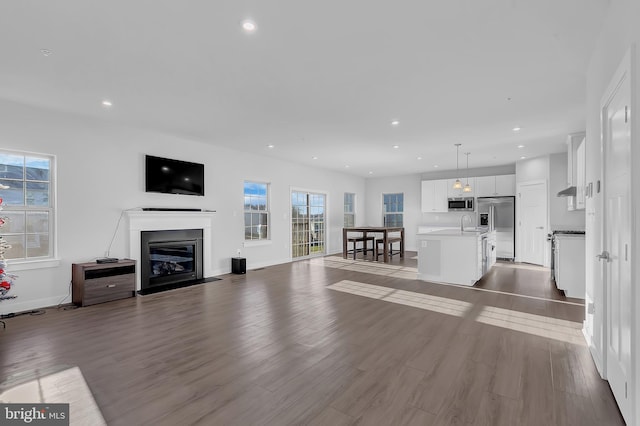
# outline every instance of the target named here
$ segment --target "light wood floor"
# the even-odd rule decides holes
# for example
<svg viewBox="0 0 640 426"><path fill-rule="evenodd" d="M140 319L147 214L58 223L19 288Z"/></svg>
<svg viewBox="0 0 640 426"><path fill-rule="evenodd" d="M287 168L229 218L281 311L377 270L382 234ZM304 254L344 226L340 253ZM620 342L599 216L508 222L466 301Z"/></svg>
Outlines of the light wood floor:
<svg viewBox="0 0 640 426"><path fill-rule="evenodd" d="M317 261L301 261L248 272L246 276L228 275L223 280L182 289L66 311L51 309L41 316L21 316L7 320L7 330L0 330L0 384L32 370L42 371L63 365L79 366L108 425L353 425L624 425L606 382L599 378L586 346L566 341L555 331L580 325L585 307L575 303L442 285L327 266ZM522 268L495 268L490 277L490 289L545 285L549 270ZM328 286L348 282L366 288L385 287L430 302L414 306L336 290ZM394 258L391 265L414 267L410 252L405 259ZM459 311L439 312L440 305L463 307ZM486 320L488 313L495 314L490 324Z"/></svg>

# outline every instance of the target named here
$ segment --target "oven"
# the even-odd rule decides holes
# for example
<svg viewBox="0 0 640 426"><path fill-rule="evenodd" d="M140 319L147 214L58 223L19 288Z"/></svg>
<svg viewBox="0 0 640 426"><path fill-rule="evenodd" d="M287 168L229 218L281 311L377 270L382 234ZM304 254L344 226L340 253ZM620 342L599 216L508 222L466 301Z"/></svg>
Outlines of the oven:
<svg viewBox="0 0 640 426"><path fill-rule="evenodd" d="M474 211L474 197L462 197L460 198L448 198L448 211Z"/></svg>

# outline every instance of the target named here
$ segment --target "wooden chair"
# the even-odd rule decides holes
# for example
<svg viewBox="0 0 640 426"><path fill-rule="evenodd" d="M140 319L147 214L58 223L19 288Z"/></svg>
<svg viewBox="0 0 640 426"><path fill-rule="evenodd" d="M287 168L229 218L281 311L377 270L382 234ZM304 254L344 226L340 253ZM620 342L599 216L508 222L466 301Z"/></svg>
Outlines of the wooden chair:
<svg viewBox="0 0 640 426"><path fill-rule="evenodd" d="M389 253L389 259L394 255L398 254L402 255L402 237L387 237L387 241ZM384 238L379 238L375 240L375 257L377 261L378 257L384 254ZM394 253L393 249L393 243L400 243L400 249Z"/></svg>
<svg viewBox="0 0 640 426"><path fill-rule="evenodd" d="M366 238L363 236L359 236L355 237L349 237L347 240L347 249L349 246L349 244L353 244L353 249L347 251L348 254L353 252L353 259L356 260L356 255L358 251L363 252L363 255L366 256L368 251L371 251L374 255L375 253L374 241L376 239L372 236L367 236ZM358 249L357 244L362 242L362 247ZM370 245L366 244L370 241Z"/></svg>

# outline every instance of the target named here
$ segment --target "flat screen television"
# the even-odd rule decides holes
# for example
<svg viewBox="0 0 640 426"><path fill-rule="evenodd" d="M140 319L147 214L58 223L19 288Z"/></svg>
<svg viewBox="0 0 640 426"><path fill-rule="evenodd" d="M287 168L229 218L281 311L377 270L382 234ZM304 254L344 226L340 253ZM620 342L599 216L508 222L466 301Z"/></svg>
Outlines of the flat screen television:
<svg viewBox="0 0 640 426"><path fill-rule="evenodd" d="M146 192L153 192L194 195L199 196L204 196L204 165L202 164L170 159L146 155L145 166L145 186Z"/></svg>

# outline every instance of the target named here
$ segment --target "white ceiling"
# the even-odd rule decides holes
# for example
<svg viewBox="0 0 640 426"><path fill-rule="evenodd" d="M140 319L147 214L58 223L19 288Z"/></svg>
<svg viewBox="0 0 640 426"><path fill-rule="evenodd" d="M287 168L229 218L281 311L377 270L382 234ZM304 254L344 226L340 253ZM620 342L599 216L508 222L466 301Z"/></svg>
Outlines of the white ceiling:
<svg viewBox="0 0 640 426"><path fill-rule="evenodd" d="M470 168L513 163L521 157L563 151L566 135L585 128L585 70L610 0L321 0L243 0L109 0L7 1L0 2L0 98L175 134L188 138L368 177L428 172L456 168L456 143L460 143L460 166L464 166L464 152L470 152ZM259 27L254 34L244 33L240 23L250 17ZM106 98L114 104L108 110L100 104ZM50 49L50 56L42 55L41 49ZM397 128L389 123L399 119Z"/></svg>

